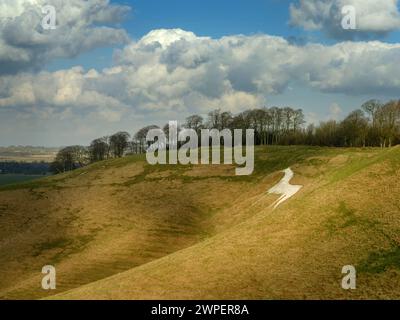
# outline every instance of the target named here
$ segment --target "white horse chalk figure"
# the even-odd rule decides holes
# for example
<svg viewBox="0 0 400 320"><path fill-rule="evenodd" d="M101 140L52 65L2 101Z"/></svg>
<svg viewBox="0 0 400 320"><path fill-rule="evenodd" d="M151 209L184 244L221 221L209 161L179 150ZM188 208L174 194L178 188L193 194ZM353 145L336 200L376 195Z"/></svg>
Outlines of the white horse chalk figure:
<svg viewBox="0 0 400 320"><path fill-rule="evenodd" d="M268 191L269 194L277 194L282 196L270 206L274 206L274 210L276 208L282 203L290 198L299 191L302 187L301 185L291 185L290 182L294 175L293 171L289 168L286 169L281 172L285 173L284 177L280 180L280 182L270 189Z"/></svg>

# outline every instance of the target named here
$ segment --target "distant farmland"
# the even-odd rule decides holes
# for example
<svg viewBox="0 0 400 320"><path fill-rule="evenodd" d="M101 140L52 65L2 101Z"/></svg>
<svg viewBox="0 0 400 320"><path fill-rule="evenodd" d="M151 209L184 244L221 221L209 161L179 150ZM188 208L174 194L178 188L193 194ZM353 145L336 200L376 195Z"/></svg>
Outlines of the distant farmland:
<svg viewBox="0 0 400 320"><path fill-rule="evenodd" d="M0 147L0 162L8 161L29 162L52 162L54 159L59 149L57 148L36 147L26 146L11 146L9 147Z"/></svg>
<svg viewBox="0 0 400 320"><path fill-rule="evenodd" d="M28 146L12 146L8 147L0 147L0 186L30 181L44 176L49 173L49 163L53 161L58 150L57 148L34 147Z"/></svg>

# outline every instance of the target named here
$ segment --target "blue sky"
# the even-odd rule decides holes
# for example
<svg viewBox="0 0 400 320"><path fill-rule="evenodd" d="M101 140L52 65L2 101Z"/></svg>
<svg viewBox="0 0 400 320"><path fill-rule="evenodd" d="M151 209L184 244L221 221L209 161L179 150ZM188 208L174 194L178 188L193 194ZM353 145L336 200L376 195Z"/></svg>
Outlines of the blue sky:
<svg viewBox="0 0 400 320"><path fill-rule="evenodd" d="M290 24L289 5L297 1L285 0L194 0L143 0L121 1L114 0L110 2L129 6L131 10L121 25L133 39L138 40L149 32L155 29L171 29L178 28L194 32L197 36L208 36L214 38L219 38L224 36L241 34L250 35L263 33L271 35L281 36L287 39L301 43L312 42L330 44L339 42L326 36L321 31L308 31ZM71 59L59 59L50 63L46 68L52 71L77 65L82 65L86 67L99 69L109 67L112 63L114 49L123 46L111 46L113 47L100 48ZM382 37L384 41L390 43L400 43L400 31L396 31Z"/></svg>
<svg viewBox="0 0 400 320"><path fill-rule="evenodd" d="M41 5L55 0L29 0L31 6L22 9L27 0L17 0L9 3L0 15L0 27L3 32L0 39L0 112L0 145L19 144L63 145L72 144L88 144L90 140L117 130L126 130L132 133L148 123L162 124L170 120L180 120L192 113L206 114L213 107L226 107L235 113L249 107L274 106L289 106L303 109L309 122L317 123L332 118L341 119L371 97L386 100L398 98L400 78L400 22L399 0L296 0L213 0L158 0L110 1L93 0L91 6L80 0L60 2L58 28L55 32L35 33L40 22ZM342 29L338 17L342 3L354 4L357 10L357 31L347 32ZM32 20L28 8L38 11L38 21ZM244 43L243 47L235 47L236 40Z"/></svg>
<svg viewBox="0 0 400 320"><path fill-rule="evenodd" d="M208 0L196 1L174 0L163 1L157 0L144 0L140 1L116 1L122 4L129 4L133 6L133 11L123 25L133 38L139 39L153 29L166 28L179 28L191 31L200 36L207 36L218 38L229 35L243 34L248 35L263 33L279 36L289 39L295 39L300 42L337 43L338 41L326 37L319 31L311 32L290 25L289 5L294 1L284 0ZM334 103L341 105L345 111L359 107L362 102L375 97L374 95L355 96L339 94L322 94L306 88L298 88L298 90L290 90L281 95L271 96L267 101L272 105L296 105L305 109L318 119L325 120L324 111L328 119L330 106ZM385 42L400 43L400 32L394 32L384 38Z"/></svg>
<svg viewBox="0 0 400 320"><path fill-rule="evenodd" d="M211 1L213 0L193 1L174 0L168 1L150 0L148 1L132 1L133 9L132 19L124 25L134 37L141 37L152 29L161 28L179 28L190 30L199 35L215 37L216 38L227 35L240 34L251 34L263 32L278 35L287 36L297 33L289 28L287 22L289 19L289 15L288 11L289 1L281 0L259 1L237 0L233 1L225 0Z"/></svg>
<svg viewBox="0 0 400 320"><path fill-rule="evenodd" d="M178 28L194 32L197 36L207 36L215 38L219 38L224 36L241 34L248 35L263 33L279 36L301 43L314 42L330 44L339 42L336 40L328 38L320 31L306 31L301 28L290 25L289 5L295 1L285 0L196 0L134 0L132 1L111 1L115 3L130 6L131 10L121 25L133 39L139 39L154 29L169 29ZM116 46L105 48L101 48L81 55L74 59L61 59L48 65L48 70L55 70L80 64L88 68L103 68L111 65L113 52ZM400 31L389 33L384 38L384 42L395 43L400 42Z"/></svg>
<svg viewBox="0 0 400 320"><path fill-rule="evenodd" d="M194 32L197 36L206 36L217 38L229 35L243 34L248 35L260 33L266 33L279 36L300 38L310 36L301 30L289 26L289 8L290 1L284 0L234 0L214 0L190 1L180 0L139 0L135 1L112 1L132 8L122 25L133 39L139 39L154 29L171 29L178 28ZM114 47L109 48L102 48L82 55L76 59L65 59L53 62L47 69L53 70L78 64L82 64L87 67L102 68L110 65Z"/></svg>
<svg viewBox="0 0 400 320"><path fill-rule="evenodd" d="M129 2L123 1L114 1L123 4L128 4L132 6L133 10L128 19L123 25L133 37L139 38L154 29L163 28L179 28L192 31L198 35L217 38L227 35L264 33L286 37L300 37L322 42L332 42L322 36L320 32L312 33L290 26L289 5L295 1L283 0L190 0L138 0ZM400 32L395 32L385 40L391 42L398 42L400 38Z"/></svg>
<svg viewBox="0 0 400 320"><path fill-rule="evenodd" d="M124 26L134 38L138 39L153 29L164 28L179 28L192 31L197 35L218 38L229 35L243 34L248 35L263 33L279 36L289 39L295 39L301 43L310 41L329 44L339 42L326 37L319 31L310 32L290 25L289 5L294 1L284 0L211 0L194 1L176 0L167 1L153 0L143 0L127 2L121 1L119 3L132 5L134 9ZM309 118L313 117L324 120L330 116L329 112L332 104L338 104L344 108L343 117L347 111L357 108L365 101L376 96L372 95L357 96L338 94L322 94L306 88L298 88L294 91L290 90L282 94L269 97L267 105L293 105L304 108L310 113ZM385 42L395 43L400 41L400 32L394 32L384 38ZM382 94L383 100L386 95ZM396 98L394 95L389 98Z"/></svg>

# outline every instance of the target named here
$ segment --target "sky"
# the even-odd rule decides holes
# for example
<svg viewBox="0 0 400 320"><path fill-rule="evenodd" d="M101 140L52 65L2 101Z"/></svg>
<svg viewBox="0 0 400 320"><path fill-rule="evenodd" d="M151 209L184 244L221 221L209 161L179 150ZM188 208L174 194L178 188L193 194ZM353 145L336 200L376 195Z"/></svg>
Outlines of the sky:
<svg viewBox="0 0 400 320"><path fill-rule="evenodd" d="M303 109L309 124L330 119L340 120L367 100L375 98L385 101L399 98L400 86L400 10L398 0L217 0L139 0L135 1L79 0L0 0L0 145L26 145L59 146L78 144L88 145L92 139L123 130L133 134L144 125L153 124L161 125L171 120L182 120L191 113L205 115L210 111L217 108L237 113L249 108L283 106ZM42 21L46 13L41 11L46 4L54 7L56 14L56 29L43 29ZM343 6L354 7L356 30L346 30L342 28Z"/></svg>

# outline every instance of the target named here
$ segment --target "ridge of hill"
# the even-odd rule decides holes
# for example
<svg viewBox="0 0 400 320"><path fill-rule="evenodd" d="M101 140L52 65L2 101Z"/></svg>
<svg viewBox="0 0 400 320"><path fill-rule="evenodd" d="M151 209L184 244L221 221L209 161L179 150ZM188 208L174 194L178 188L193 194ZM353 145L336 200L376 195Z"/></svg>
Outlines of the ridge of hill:
<svg viewBox="0 0 400 320"><path fill-rule="evenodd" d="M399 180L400 174L400 148L383 149L343 149L312 147L257 147L256 152L255 173L247 177L234 176L234 166L219 165L207 166L149 166L142 155L102 162L65 174L17 185L0 188L0 298L111 299L260 299L399 298L400 260L399 242L400 216ZM273 211L270 205L280 196L267 194L267 190L282 178L282 170L290 166L295 173L291 183L304 186L295 196ZM48 292L41 289L41 267L49 263L57 268L57 290ZM342 266L351 264L357 268L357 290L346 291L341 288Z"/></svg>

